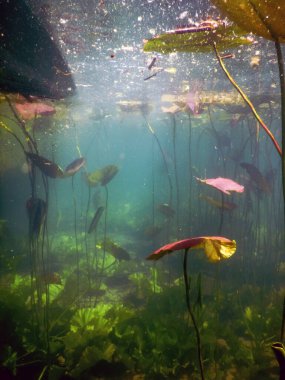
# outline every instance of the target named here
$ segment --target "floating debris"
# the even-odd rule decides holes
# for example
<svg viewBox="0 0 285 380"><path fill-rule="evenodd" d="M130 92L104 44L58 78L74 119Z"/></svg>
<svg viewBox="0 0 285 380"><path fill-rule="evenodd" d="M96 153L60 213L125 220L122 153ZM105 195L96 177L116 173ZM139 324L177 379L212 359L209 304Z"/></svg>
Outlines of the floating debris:
<svg viewBox="0 0 285 380"><path fill-rule="evenodd" d="M151 70L155 64L157 59L156 57L153 57L152 61L150 63L147 68L149 69L147 70Z"/></svg>
<svg viewBox="0 0 285 380"><path fill-rule="evenodd" d="M144 102L139 100L123 100L116 102L116 103L121 111L126 113L139 112L145 114L149 113L150 112L152 108L150 104L148 102Z"/></svg>
<svg viewBox="0 0 285 380"><path fill-rule="evenodd" d="M159 73L163 71L163 69L158 69L150 75L144 78L144 81L148 80L154 77Z"/></svg>

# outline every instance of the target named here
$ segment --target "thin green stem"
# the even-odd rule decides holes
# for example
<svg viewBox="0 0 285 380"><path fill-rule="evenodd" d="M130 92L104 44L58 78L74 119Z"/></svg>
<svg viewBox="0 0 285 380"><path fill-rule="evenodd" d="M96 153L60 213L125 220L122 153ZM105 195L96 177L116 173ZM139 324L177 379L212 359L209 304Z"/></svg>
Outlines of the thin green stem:
<svg viewBox="0 0 285 380"><path fill-rule="evenodd" d="M170 193L169 198L169 205L172 206L173 191L173 187L171 177L168 166L165 154L163 150L159 140L154 130L150 124L147 120L145 116L143 116L146 123L148 129L155 139L156 141L162 156L165 168L166 171L169 184L169 189Z"/></svg>
<svg viewBox="0 0 285 380"><path fill-rule="evenodd" d="M188 249L185 249L184 253L183 268L184 277L185 291L185 295L187 307L188 311L194 327L196 336L197 344L197 350L201 380L205 380L203 364L201 349L201 341L199 329L191 306L190 297L190 287L187 269L187 265Z"/></svg>

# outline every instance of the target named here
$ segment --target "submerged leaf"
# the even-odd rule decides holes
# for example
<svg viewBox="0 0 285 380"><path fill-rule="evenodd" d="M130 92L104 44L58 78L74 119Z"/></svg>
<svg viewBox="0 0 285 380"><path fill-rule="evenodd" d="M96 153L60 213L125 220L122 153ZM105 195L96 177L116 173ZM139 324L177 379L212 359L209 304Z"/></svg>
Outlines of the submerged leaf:
<svg viewBox="0 0 285 380"><path fill-rule="evenodd" d="M108 165L101 169L101 174L102 176L101 181L101 185L104 186L111 181L116 174L117 174L119 169L118 168L116 165Z"/></svg>
<svg viewBox="0 0 285 380"><path fill-rule="evenodd" d="M104 208L105 207L101 206L96 210L96 212L92 220L88 230L88 234L89 234L95 230L98 224L104 210Z"/></svg>
<svg viewBox="0 0 285 380"><path fill-rule="evenodd" d="M83 157L79 157L81 158L76 159L69 164L65 169L64 171L64 175L65 177L72 176L76 173L85 165L86 161Z"/></svg>
<svg viewBox="0 0 285 380"><path fill-rule="evenodd" d="M101 245L103 248L118 260L120 261L123 260L130 260L130 256L128 252L110 239L105 239L105 240Z"/></svg>
<svg viewBox="0 0 285 380"><path fill-rule="evenodd" d="M268 194L271 193L271 188L269 183L266 178L262 175L258 168L251 164L249 163L243 162L239 164L241 165L240 166L246 170L249 175L251 180L255 183L258 189Z"/></svg>
<svg viewBox="0 0 285 380"><path fill-rule="evenodd" d="M26 203L26 207L29 219L29 223L30 235L31 239L33 237L38 238L42 227L46 218L47 212L47 205L45 201L40 198L34 198L32 197L28 199Z"/></svg>
<svg viewBox="0 0 285 380"><path fill-rule="evenodd" d="M203 237L198 237L186 239L174 242L161 247L155 251L146 258L149 260L157 260L165 255L174 251L181 250L196 249L203 248L209 261L216 262L225 259L229 258L235 253L236 249L236 242L227 238L218 236L201 236Z"/></svg>
<svg viewBox="0 0 285 380"><path fill-rule="evenodd" d="M49 177L54 178L63 178L64 174L63 171L58 165L51 161L45 158L34 153L26 152L26 155L33 164L39 168L42 172L44 174Z"/></svg>
<svg viewBox="0 0 285 380"><path fill-rule="evenodd" d="M97 170L91 173L83 173L85 179L88 185L92 187L95 187L99 185L102 179L102 175L101 170Z"/></svg>
<svg viewBox="0 0 285 380"><path fill-rule="evenodd" d="M231 179L219 177L211 179L206 179L202 180L202 179L195 177L198 182L204 183L213 187L221 191L226 194L230 194L230 192L234 191L239 193L243 193L244 191L244 186L243 186L232 180Z"/></svg>
<svg viewBox="0 0 285 380"><path fill-rule="evenodd" d="M89 186L94 187L100 184L104 186L112 180L114 176L118 173L119 168L115 165L108 165L89 174L85 174L85 178Z"/></svg>

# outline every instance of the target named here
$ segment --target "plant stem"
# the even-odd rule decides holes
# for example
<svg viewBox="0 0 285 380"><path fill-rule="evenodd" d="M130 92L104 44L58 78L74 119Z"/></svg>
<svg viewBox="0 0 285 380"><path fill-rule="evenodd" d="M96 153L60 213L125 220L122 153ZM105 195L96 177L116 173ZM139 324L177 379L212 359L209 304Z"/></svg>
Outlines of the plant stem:
<svg viewBox="0 0 285 380"><path fill-rule="evenodd" d="M213 45L216 56L221 67L224 72L229 80L239 93L250 108L254 116L267 134L273 143L280 156L282 157L282 150L274 136L258 114L254 106L251 102L247 96L238 85L233 78L229 73L224 64L222 59L217 50L216 44L214 41ZM285 141L285 137L284 135L284 139Z"/></svg>
<svg viewBox="0 0 285 380"><path fill-rule="evenodd" d="M192 309L190 301L190 291L189 280L187 270L187 263L188 249L185 249L184 253L183 268L184 277L185 291L186 300L187 308L193 324L195 331L197 343L197 349L199 365L201 378L203 380L205 380L203 365L202 355L201 350L201 341L199 329Z"/></svg>
<svg viewBox="0 0 285 380"><path fill-rule="evenodd" d="M173 133L172 136L173 148L174 166L174 170L176 189L176 214L177 220L176 218L177 223L176 227L177 239L179 236L179 210L179 183L177 165L177 161L176 142L176 121L175 116L174 114L170 114L170 116L172 120L172 129Z"/></svg>
<svg viewBox="0 0 285 380"><path fill-rule="evenodd" d="M282 50L279 41L275 40L275 45L277 56L278 65L279 71L280 86L281 98L281 115L282 137L282 150L284 153L285 149L285 79L284 74L285 76L284 67L284 61L282 53ZM282 179L283 191L284 213L284 220L285 218L285 154L282 154Z"/></svg>
<svg viewBox="0 0 285 380"><path fill-rule="evenodd" d="M149 123L144 115L143 116L143 117L146 123L148 129L155 139L156 141L162 156L169 184L169 192L170 190L169 199L169 205L172 206L172 202L173 188L172 182L168 166L166 157L159 140L154 130Z"/></svg>
<svg viewBox="0 0 285 380"><path fill-rule="evenodd" d="M284 337L285 323L285 295L283 300L282 317L281 328L280 337L280 341L282 342L284 341Z"/></svg>

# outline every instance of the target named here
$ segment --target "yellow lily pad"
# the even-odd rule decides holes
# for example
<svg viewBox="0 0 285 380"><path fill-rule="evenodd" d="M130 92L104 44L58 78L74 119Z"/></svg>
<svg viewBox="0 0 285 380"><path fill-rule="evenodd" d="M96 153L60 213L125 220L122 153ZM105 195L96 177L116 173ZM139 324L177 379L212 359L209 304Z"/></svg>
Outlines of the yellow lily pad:
<svg viewBox="0 0 285 380"><path fill-rule="evenodd" d="M285 43L285 1L275 0L212 0L212 3L220 9L231 21L235 22L238 26L247 31L271 40L278 40L282 43Z"/></svg>

